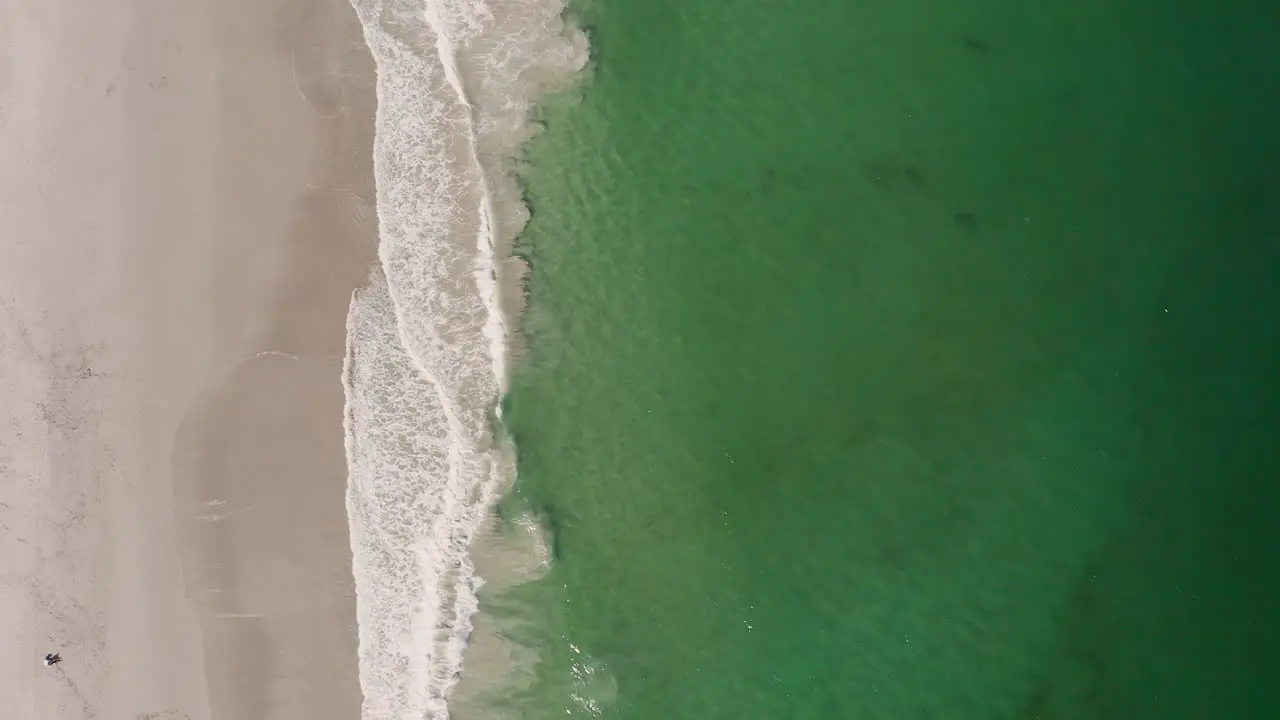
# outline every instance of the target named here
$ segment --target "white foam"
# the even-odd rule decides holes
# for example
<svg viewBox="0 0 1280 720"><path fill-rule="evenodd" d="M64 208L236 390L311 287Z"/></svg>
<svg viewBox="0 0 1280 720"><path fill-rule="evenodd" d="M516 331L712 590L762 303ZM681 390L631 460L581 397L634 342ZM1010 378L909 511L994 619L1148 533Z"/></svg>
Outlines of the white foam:
<svg viewBox="0 0 1280 720"><path fill-rule="evenodd" d="M507 326L499 306L499 220L492 186L511 179L488 177L478 148L497 132L520 138L535 83L525 75L543 57L559 58L561 65L581 67L583 43L561 40L560 0L511 2L518 12L484 0L352 0L378 71L375 153L380 267L351 301L344 383L347 395L346 438L350 475L347 498L357 596L363 718L419 720L448 718L447 695L459 676L480 583L467 549L509 473L493 442L491 418L506 384ZM519 21L532 7L537 22Z"/></svg>

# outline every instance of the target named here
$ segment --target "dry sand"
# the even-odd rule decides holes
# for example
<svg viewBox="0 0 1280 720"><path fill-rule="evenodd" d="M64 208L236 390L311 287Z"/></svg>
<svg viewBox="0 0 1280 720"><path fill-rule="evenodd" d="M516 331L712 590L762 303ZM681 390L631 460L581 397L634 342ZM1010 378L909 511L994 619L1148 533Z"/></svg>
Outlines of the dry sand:
<svg viewBox="0 0 1280 720"><path fill-rule="evenodd" d="M373 69L346 0L125 0L110 3L0 0L0 705L4 717L65 720L358 718L360 705L349 544L345 517L341 371L347 301L375 255L371 162ZM39 658L59 650L66 662L46 669Z"/></svg>

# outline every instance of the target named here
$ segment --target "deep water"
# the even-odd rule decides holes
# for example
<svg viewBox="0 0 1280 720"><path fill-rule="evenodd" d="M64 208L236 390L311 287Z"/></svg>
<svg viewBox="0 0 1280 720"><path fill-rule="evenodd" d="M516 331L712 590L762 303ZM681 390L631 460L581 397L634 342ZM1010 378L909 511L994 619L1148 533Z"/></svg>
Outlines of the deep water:
<svg viewBox="0 0 1280 720"><path fill-rule="evenodd" d="M537 511L554 534L555 565L542 581L483 601L544 655L540 684L510 700L523 718L584 714L594 698L603 717L638 720L1280 718L1277 672L1277 457L1280 282L1280 6L1259 2L1013 2L676 0L593 0L574 9L591 33L594 65L580 88L543 105L546 132L528 147L524 177L534 215L521 243L533 266L526 326L531 346L506 404L521 477L506 507Z"/></svg>

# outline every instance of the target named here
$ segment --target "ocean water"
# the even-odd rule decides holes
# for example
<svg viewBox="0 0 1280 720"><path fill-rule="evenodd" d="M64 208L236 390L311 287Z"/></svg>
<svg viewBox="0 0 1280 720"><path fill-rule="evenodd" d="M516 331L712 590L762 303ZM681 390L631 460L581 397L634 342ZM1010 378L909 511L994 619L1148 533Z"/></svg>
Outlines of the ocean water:
<svg viewBox="0 0 1280 720"><path fill-rule="evenodd" d="M1279 10L1265 3L818 2L592 0L571 8L589 31L593 63L579 91L542 106L547 132L527 146L523 176L534 214L520 242L533 267L525 325L530 345L505 406L518 453L519 480L505 507L539 514L553 531L554 563L543 581L481 600L544 658L539 684L508 698L513 717L592 715L611 718L1260 718L1280 716L1274 678L1277 616L1277 335L1280 257Z"/></svg>
<svg viewBox="0 0 1280 720"><path fill-rule="evenodd" d="M347 379L352 524L367 718L612 718L1266 718L1280 715L1269 681L1276 671L1276 454L1280 219L1279 11L1265 3L974 3L583 0L568 11L588 32L590 64L572 87L540 102L536 138L522 120L540 89L572 75L588 55L583 39L560 25L558 5L356 1L380 73L376 162L382 265L352 303ZM548 540L549 568L532 582L482 584L475 559L489 504L501 497L502 533L538 521ZM490 677L465 646L499 635L519 671ZM529 353L513 362L518 304L504 290L523 278L530 303L518 322ZM514 236L531 273L505 259ZM467 697L448 701L460 672Z"/></svg>

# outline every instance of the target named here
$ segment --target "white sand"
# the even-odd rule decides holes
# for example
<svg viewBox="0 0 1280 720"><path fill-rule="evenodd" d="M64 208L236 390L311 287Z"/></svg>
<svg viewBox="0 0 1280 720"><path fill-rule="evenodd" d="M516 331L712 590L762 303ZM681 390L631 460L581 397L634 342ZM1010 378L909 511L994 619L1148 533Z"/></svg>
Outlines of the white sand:
<svg viewBox="0 0 1280 720"><path fill-rule="evenodd" d="M372 113L371 67L345 0L125 0L109 3L0 0L0 705L6 718L164 719L355 718L359 713L350 558L344 515L340 372L346 302L373 256L369 124ZM46 669L39 660L49 650L63 653L64 664Z"/></svg>

